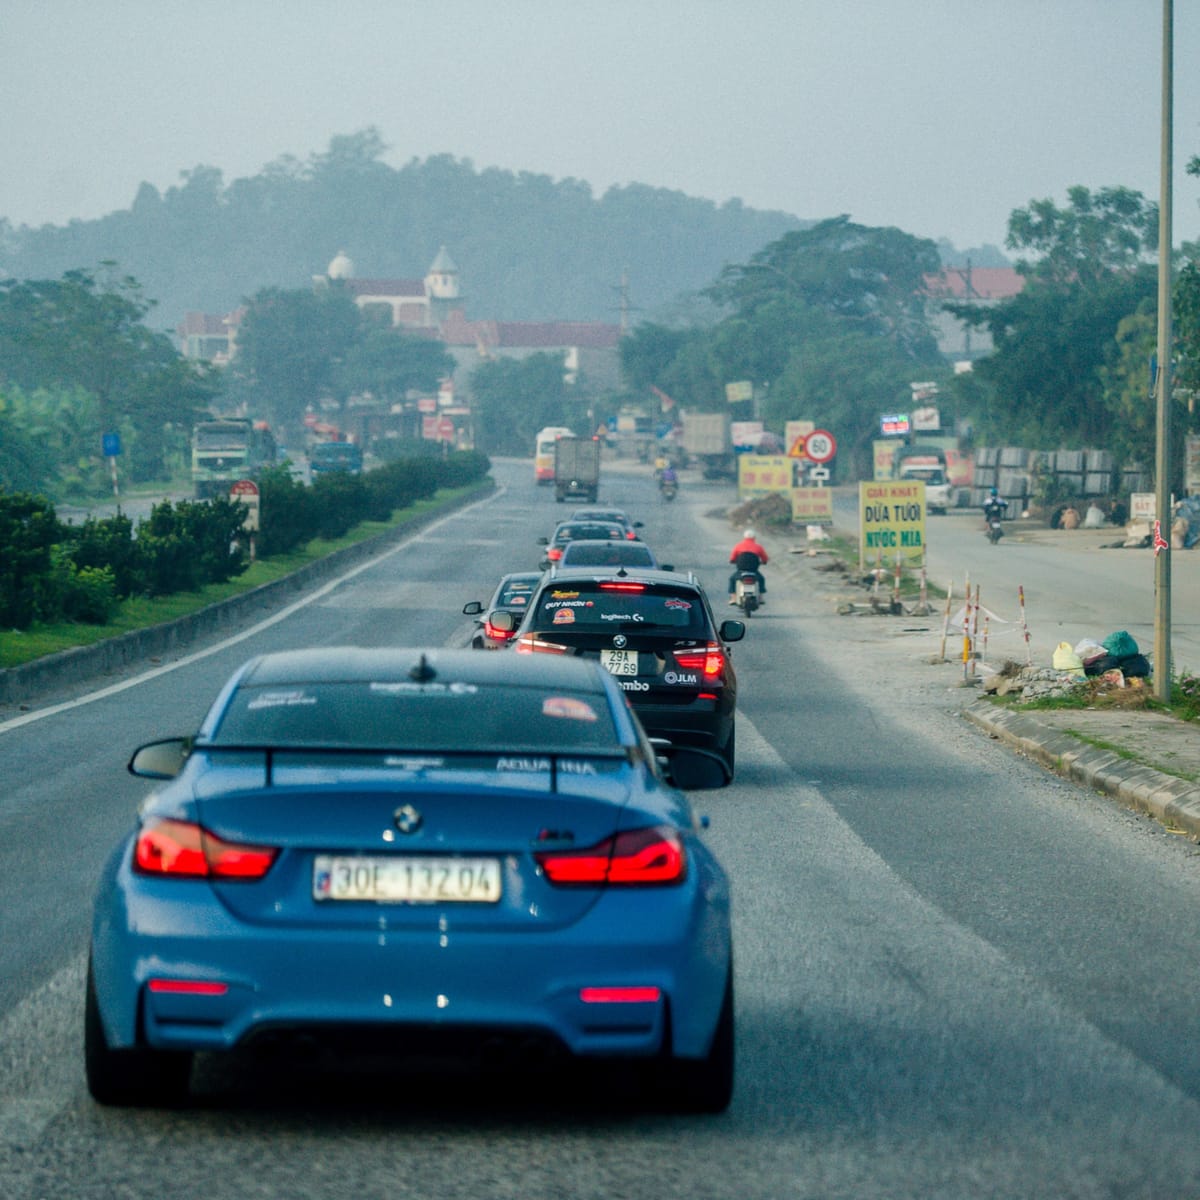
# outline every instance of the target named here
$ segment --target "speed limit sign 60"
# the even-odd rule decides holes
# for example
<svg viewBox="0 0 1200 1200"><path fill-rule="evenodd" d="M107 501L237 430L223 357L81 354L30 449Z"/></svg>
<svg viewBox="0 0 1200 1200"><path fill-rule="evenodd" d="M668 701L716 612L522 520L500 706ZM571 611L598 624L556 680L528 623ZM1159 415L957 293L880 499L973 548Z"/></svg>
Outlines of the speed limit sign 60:
<svg viewBox="0 0 1200 1200"><path fill-rule="evenodd" d="M804 450L806 457L817 463L822 464L831 460L836 455L836 443L833 435L824 430L815 430L807 435L804 444Z"/></svg>

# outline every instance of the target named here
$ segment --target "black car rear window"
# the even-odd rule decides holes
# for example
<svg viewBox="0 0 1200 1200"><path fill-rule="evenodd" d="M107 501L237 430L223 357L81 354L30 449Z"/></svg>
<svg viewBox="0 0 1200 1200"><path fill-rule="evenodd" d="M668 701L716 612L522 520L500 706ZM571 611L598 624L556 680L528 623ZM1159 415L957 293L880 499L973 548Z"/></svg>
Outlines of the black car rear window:
<svg viewBox="0 0 1200 1200"><path fill-rule="evenodd" d="M237 690L212 740L214 744L289 747L315 746L376 748L466 750L535 747L544 751L614 748L618 740L606 697L601 693L465 683L395 681L246 686Z"/></svg>
<svg viewBox="0 0 1200 1200"><path fill-rule="evenodd" d="M648 630L655 629L670 630L681 636L705 636L707 623L700 596L694 591L628 581L615 580L598 582L584 581L547 586L539 595L535 624L537 629L574 628L593 630L602 628Z"/></svg>
<svg viewBox="0 0 1200 1200"><path fill-rule="evenodd" d="M606 524L592 524L582 523L576 524L559 526L554 535L554 542L560 544L574 540L594 540L617 539L624 537L623 532L619 526Z"/></svg>
<svg viewBox="0 0 1200 1200"><path fill-rule="evenodd" d="M614 541L600 544L573 542L564 551L562 566L621 565L655 568L656 564L648 546L627 541Z"/></svg>
<svg viewBox="0 0 1200 1200"><path fill-rule="evenodd" d="M496 607L524 607L527 603L536 586L537 579L526 581L510 582L501 588L498 593L495 604Z"/></svg>

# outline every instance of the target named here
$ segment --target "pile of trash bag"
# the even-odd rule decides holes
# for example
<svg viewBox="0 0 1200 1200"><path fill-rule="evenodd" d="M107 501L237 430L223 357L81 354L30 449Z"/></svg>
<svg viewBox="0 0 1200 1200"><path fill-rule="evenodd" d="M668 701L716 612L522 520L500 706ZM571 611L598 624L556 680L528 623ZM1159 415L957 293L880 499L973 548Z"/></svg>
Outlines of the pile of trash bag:
<svg viewBox="0 0 1200 1200"><path fill-rule="evenodd" d="M1052 664L1055 669L1072 674L1078 678L1102 676L1112 671L1119 671L1126 678L1146 678L1152 673L1150 663L1140 651L1137 642L1127 631L1121 630L1110 634L1101 642L1085 637L1073 648L1066 642L1060 643L1054 653Z"/></svg>

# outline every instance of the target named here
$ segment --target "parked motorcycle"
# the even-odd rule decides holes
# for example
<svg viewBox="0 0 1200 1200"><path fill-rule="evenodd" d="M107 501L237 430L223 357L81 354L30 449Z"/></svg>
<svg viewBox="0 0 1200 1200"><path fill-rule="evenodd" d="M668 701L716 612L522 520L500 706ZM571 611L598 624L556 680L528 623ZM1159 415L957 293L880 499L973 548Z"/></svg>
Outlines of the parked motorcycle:
<svg viewBox="0 0 1200 1200"><path fill-rule="evenodd" d="M756 573L752 571L740 571L735 582L735 598L736 604L748 618L760 607L760 595L758 579Z"/></svg>

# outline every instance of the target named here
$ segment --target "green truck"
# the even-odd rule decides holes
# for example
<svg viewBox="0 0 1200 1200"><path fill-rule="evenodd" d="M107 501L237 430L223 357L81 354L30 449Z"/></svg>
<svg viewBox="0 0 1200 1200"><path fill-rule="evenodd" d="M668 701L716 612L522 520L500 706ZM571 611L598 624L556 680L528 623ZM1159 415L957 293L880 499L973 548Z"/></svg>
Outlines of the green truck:
<svg viewBox="0 0 1200 1200"><path fill-rule="evenodd" d="M205 499L228 494L232 484L242 479L253 479L264 469L275 463L277 453L275 440L265 423L243 418L213 418L198 422L194 427L192 439L192 476L196 499Z"/></svg>

